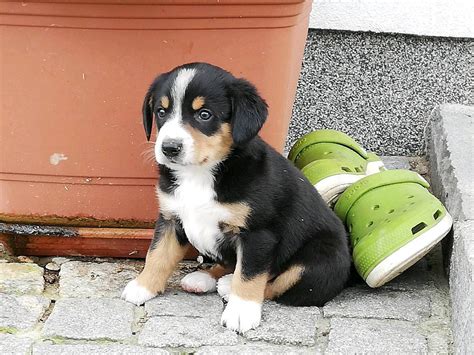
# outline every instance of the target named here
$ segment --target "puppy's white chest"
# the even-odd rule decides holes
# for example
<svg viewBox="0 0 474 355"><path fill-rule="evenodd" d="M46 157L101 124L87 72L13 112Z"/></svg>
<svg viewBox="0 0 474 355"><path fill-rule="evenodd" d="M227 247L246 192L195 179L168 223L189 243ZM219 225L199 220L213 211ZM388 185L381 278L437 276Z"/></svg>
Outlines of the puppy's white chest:
<svg viewBox="0 0 474 355"><path fill-rule="evenodd" d="M178 185L174 192L170 194L160 194L160 204L163 209L178 216L182 223L188 239L191 244L202 253L207 255L218 256L217 243L222 236L219 226L219 222L228 218L229 212L215 200L216 196L213 185L213 178L209 171L205 171L193 170L194 173L180 172L178 176Z"/></svg>

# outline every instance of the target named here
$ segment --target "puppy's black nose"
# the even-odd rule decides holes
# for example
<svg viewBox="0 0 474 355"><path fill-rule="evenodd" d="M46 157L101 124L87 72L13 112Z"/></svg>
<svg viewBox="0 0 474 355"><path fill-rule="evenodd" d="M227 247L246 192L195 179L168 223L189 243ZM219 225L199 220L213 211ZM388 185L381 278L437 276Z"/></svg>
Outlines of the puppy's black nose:
<svg viewBox="0 0 474 355"><path fill-rule="evenodd" d="M182 149L182 141L176 140L164 140L162 144L162 151L165 156L169 158L171 158L175 157L179 155Z"/></svg>

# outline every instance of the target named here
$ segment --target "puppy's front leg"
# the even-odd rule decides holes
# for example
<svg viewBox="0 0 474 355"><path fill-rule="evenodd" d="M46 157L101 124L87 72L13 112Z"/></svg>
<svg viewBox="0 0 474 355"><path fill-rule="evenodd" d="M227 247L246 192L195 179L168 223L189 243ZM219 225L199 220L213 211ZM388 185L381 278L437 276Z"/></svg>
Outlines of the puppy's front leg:
<svg viewBox="0 0 474 355"><path fill-rule="evenodd" d="M122 293L122 298L132 303L139 305L163 292L166 286L167 281L175 269L179 261L183 259L189 244L185 238L179 238L177 234L177 226L175 221L171 220L166 220L161 217L158 221L154 236L147 254L144 268L137 278L129 282Z"/></svg>
<svg viewBox="0 0 474 355"><path fill-rule="evenodd" d="M260 325L262 304L264 299L265 288L269 278L268 271L270 264L273 247L273 240L268 232L247 233L240 237L237 249L237 261L235 271L232 277L231 288L227 306L222 315L221 320L221 324L232 330L243 333Z"/></svg>

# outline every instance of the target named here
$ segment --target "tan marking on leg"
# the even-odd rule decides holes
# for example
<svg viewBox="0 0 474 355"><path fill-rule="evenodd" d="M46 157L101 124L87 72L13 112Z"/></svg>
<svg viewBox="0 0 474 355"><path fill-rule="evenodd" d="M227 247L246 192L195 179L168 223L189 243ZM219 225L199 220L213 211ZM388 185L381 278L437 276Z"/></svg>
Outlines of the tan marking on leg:
<svg viewBox="0 0 474 355"><path fill-rule="evenodd" d="M228 123L224 123L216 133L210 136L207 136L198 130L188 125L184 126L193 138L195 147L195 161L200 164L203 164L209 162L221 162L229 154L233 143L232 138L230 125Z"/></svg>
<svg viewBox="0 0 474 355"><path fill-rule="evenodd" d="M148 251L146 258L144 269L137 278L138 284L146 288L153 293L160 293L164 291L167 281L177 266L178 262L182 260L189 246L189 244L185 246L180 245L176 237L174 223L169 223L161 232L161 238L156 245L154 249Z"/></svg>
<svg viewBox="0 0 474 355"><path fill-rule="evenodd" d="M166 96L164 96L160 98L160 102L162 107L166 109L169 108L169 98Z"/></svg>
<svg viewBox="0 0 474 355"><path fill-rule="evenodd" d="M233 272L234 271L230 268L225 267L219 264L216 264L211 267L211 268L204 270L203 271L207 273L216 280L224 276Z"/></svg>
<svg viewBox="0 0 474 355"><path fill-rule="evenodd" d="M293 265L287 270L281 274L272 282L267 283L265 290L265 299L274 299L280 296L287 291L292 287L300 280L301 276L304 271L304 266L300 265Z"/></svg>
<svg viewBox="0 0 474 355"><path fill-rule="evenodd" d="M248 279L243 276L242 271L242 265L240 253L237 253L237 258L238 258L235 270L232 278L231 289L231 294L234 294L245 300L249 300L261 303L264 299L264 294L266 285L268 281L269 275L265 272Z"/></svg>
<svg viewBox="0 0 474 355"><path fill-rule="evenodd" d="M192 107L194 111L198 110L203 107L205 102L205 98L201 96L199 96L195 98L194 99L192 102Z"/></svg>

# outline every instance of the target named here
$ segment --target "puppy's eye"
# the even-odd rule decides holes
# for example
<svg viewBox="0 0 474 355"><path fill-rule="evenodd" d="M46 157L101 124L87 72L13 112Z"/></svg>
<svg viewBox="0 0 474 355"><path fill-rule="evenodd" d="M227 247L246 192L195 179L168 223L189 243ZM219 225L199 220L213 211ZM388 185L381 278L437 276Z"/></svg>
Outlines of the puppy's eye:
<svg viewBox="0 0 474 355"><path fill-rule="evenodd" d="M163 118L166 114L166 112L164 108L160 107L157 112L158 116L161 118Z"/></svg>
<svg viewBox="0 0 474 355"><path fill-rule="evenodd" d="M212 113L209 111L204 109L199 112L199 118L204 121L207 121L211 119L212 117Z"/></svg>

